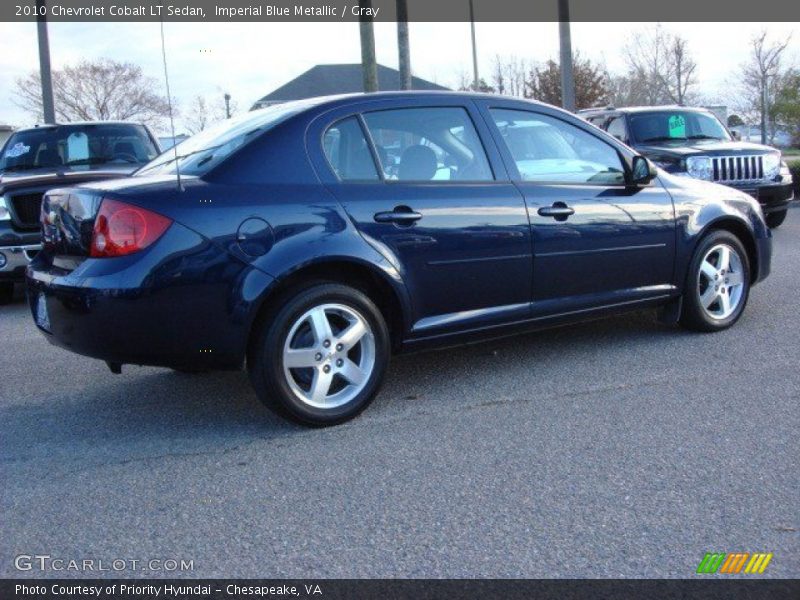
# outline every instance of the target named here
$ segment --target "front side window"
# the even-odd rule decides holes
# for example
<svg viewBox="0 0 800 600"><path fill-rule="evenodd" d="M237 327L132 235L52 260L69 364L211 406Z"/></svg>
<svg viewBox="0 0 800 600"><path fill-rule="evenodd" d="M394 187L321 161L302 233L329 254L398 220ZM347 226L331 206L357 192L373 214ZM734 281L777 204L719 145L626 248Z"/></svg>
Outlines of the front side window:
<svg viewBox="0 0 800 600"><path fill-rule="evenodd" d="M489 162L474 126L466 110L455 107L395 109L366 113L364 117L377 153L386 181L490 181L494 178Z"/></svg>
<svg viewBox="0 0 800 600"><path fill-rule="evenodd" d="M336 123L327 129L323 137L323 148L329 163L339 179L343 181L371 181L378 180L379 176L366 139L359 123L356 117L349 117Z"/></svg>
<svg viewBox="0 0 800 600"><path fill-rule="evenodd" d="M704 139L725 140L730 140L729 134L717 118L710 114L677 109L678 110L646 112L630 115L631 132L635 140L641 143L679 141Z"/></svg>
<svg viewBox="0 0 800 600"><path fill-rule="evenodd" d="M625 169L618 153L612 146L579 128L558 119L533 112L503 109L492 109L491 114L523 180L556 183L625 184Z"/></svg>

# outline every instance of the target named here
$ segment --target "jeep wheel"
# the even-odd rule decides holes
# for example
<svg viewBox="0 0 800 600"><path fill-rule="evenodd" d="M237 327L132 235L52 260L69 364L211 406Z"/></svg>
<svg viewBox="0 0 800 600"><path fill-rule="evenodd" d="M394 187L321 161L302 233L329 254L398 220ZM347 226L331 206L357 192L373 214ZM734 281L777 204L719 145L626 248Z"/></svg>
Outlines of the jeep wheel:
<svg viewBox="0 0 800 600"><path fill-rule="evenodd" d="M5 305L11 303L13 299L14 291L14 284L11 282L2 282L0 285L0 305Z"/></svg>
<svg viewBox="0 0 800 600"><path fill-rule="evenodd" d="M770 213L765 216L765 220L769 228L774 229L778 227L783 223L786 218L788 212L788 208L784 210Z"/></svg>

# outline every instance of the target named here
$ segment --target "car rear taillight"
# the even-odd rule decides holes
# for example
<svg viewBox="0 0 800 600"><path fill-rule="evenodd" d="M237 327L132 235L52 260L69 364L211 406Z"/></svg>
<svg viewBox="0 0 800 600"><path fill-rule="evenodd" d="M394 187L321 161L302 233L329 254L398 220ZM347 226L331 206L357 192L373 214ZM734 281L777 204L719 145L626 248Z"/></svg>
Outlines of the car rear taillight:
<svg viewBox="0 0 800 600"><path fill-rule="evenodd" d="M95 220L90 249L90 257L114 257L127 255L146 248L158 239L168 228L173 223L170 219L145 209L118 201L105 198L102 202Z"/></svg>

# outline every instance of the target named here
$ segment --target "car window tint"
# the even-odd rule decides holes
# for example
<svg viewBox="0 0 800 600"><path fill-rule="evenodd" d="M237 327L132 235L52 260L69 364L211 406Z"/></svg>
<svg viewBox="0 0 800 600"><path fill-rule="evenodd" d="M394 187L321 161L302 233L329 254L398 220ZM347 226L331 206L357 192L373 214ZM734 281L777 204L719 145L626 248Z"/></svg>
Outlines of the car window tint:
<svg viewBox="0 0 800 600"><path fill-rule="evenodd" d="M610 145L577 127L555 118L533 112L492 108L491 113L523 180L557 183L578 183L621 184L625 182L624 167L616 150Z"/></svg>
<svg viewBox="0 0 800 600"><path fill-rule="evenodd" d="M378 180L379 176L366 139L360 125L355 117L349 117L328 128L323 137L323 148L329 163L341 181L371 181Z"/></svg>
<svg viewBox="0 0 800 600"><path fill-rule="evenodd" d="M484 150L474 126L466 110L455 107L437 107L388 110L368 113L364 116L386 179L400 181L491 181L494 177Z"/></svg>

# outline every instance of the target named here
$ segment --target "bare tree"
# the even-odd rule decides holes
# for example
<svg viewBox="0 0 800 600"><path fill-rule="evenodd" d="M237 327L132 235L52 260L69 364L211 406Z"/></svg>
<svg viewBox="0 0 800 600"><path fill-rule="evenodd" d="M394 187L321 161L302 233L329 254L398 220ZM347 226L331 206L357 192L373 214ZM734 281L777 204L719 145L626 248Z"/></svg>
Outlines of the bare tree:
<svg viewBox="0 0 800 600"><path fill-rule="evenodd" d="M214 124L228 118L228 110L232 116L238 112L238 103L230 98L229 103L226 107L225 94L221 91L210 98L198 95L193 98L183 120L185 126L189 133L194 134L204 130Z"/></svg>
<svg viewBox="0 0 800 600"><path fill-rule="evenodd" d="M74 66L68 66L52 72L56 117L60 122L106 120L134 120L157 126L169 114L169 104L166 97L159 95L157 81L144 75L140 67L132 63L118 62L108 59L101 59L94 61L84 61ZM35 71L15 80L15 92L13 102L37 119L41 119L43 112L40 75Z"/></svg>
<svg viewBox="0 0 800 600"><path fill-rule="evenodd" d="M774 96L786 74L782 62L783 54L789 44L791 35L781 42L769 41L767 31L763 31L752 39L750 56L748 60L741 68L742 105L740 107L744 112L752 115L757 114L761 124L761 143L774 140L775 130L774 120L771 129L768 125L769 115L773 111Z"/></svg>
<svg viewBox="0 0 800 600"><path fill-rule="evenodd" d="M687 40L679 35L667 31L659 24L653 28L633 35L624 48L628 65L627 84L639 99L641 103L652 105L666 103L685 104L693 100L692 89L697 83L696 64L690 53Z"/></svg>
<svg viewBox="0 0 800 600"><path fill-rule="evenodd" d="M206 100L202 95L198 95L193 98L189 109L184 118L184 123L186 128L191 134L195 134L207 128L211 121L210 111Z"/></svg>
<svg viewBox="0 0 800 600"><path fill-rule="evenodd" d="M519 58L515 56L503 57L497 55L494 61L492 73L492 83L495 90L498 94L521 97L525 97L527 88L526 80L532 68L525 59Z"/></svg>
<svg viewBox="0 0 800 600"><path fill-rule="evenodd" d="M609 94L608 81L609 77L604 67L582 57L576 52L573 57L573 68L575 91L576 108L587 108L607 101ZM528 96L541 101L560 106L562 101L561 78L560 65L552 59L541 65L535 66L530 73L527 83L528 88L527 92Z"/></svg>

